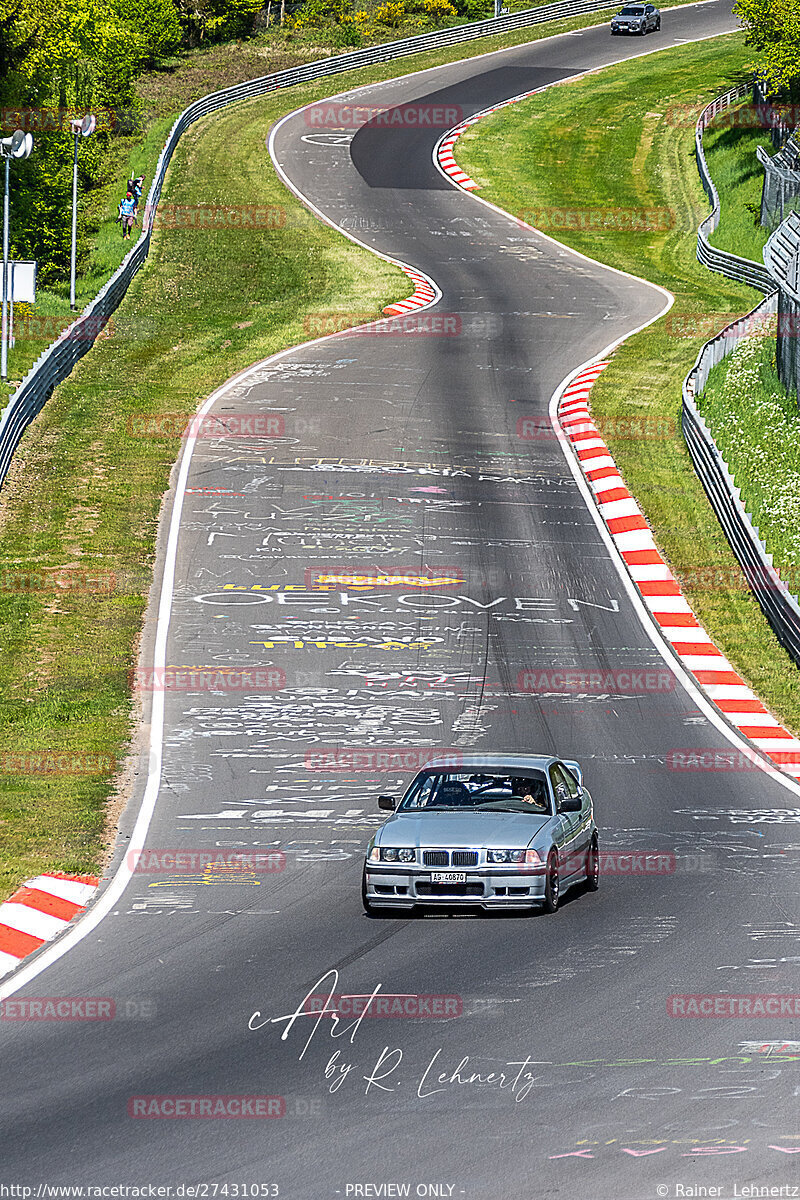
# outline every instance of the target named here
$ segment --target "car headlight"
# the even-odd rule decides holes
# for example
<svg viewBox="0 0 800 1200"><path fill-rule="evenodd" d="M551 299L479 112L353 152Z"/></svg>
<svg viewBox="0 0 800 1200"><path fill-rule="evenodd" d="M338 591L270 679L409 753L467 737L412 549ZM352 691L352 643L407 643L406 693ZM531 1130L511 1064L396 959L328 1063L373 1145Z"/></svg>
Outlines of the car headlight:
<svg viewBox="0 0 800 1200"><path fill-rule="evenodd" d="M505 849L501 850L489 850L487 854L488 863L518 863L533 866L541 865L542 861L538 853L531 849Z"/></svg>
<svg viewBox="0 0 800 1200"><path fill-rule="evenodd" d="M492 863L514 863L524 861L525 853L525 849L504 849L500 850L488 850L488 861Z"/></svg>
<svg viewBox="0 0 800 1200"><path fill-rule="evenodd" d="M407 863L414 862L416 858L415 850L411 848L386 847L380 849L380 861L393 862L397 861Z"/></svg>

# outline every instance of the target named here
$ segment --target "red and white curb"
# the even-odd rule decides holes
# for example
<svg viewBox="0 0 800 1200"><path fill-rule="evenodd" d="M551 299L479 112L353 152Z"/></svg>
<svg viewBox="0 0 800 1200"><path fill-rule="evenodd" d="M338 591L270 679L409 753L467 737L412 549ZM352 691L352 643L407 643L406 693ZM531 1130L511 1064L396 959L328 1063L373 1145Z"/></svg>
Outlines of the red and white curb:
<svg viewBox="0 0 800 1200"><path fill-rule="evenodd" d="M25 882L9 899L0 905L0 978L17 967L25 957L63 931L76 916L83 911L99 885L99 879L93 876L47 873Z"/></svg>
<svg viewBox="0 0 800 1200"><path fill-rule="evenodd" d="M681 589L655 544L650 528L623 480L607 446L591 418L588 403L592 385L608 364L603 360L581 371L566 388L559 403L559 420L565 434L569 437L607 528L643 600L664 636L688 671L729 722L781 770L800 780L800 740L779 724L711 640L683 596Z"/></svg>
<svg viewBox="0 0 800 1200"><path fill-rule="evenodd" d="M466 190L475 190L479 185L458 166L453 155L453 149L458 139L468 127L478 119L474 117L449 131L437 145L435 150L436 160L442 171L455 182Z"/></svg>
<svg viewBox="0 0 800 1200"><path fill-rule="evenodd" d="M457 126L447 131L435 146L433 157L436 164L444 174L466 191L475 191L479 186L471 177L460 168L454 157L453 150L457 141L470 126L497 111L531 97L545 90L543 86L505 100L475 114ZM563 81L557 81L551 87Z"/></svg>
<svg viewBox="0 0 800 1200"><path fill-rule="evenodd" d="M429 305L437 299L437 290L430 279L419 271L396 262L415 285L414 295L406 299L387 306L383 309L383 313L390 316L398 316Z"/></svg>

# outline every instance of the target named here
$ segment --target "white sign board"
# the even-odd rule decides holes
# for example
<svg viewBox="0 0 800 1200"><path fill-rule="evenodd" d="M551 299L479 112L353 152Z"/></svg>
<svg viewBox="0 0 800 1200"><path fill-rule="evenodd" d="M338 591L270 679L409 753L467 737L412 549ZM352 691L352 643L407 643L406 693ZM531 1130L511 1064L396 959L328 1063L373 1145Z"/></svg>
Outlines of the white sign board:
<svg viewBox="0 0 800 1200"><path fill-rule="evenodd" d="M26 302L35 303L36 279L36 261L30 260L10 260L8 264L8 299L15 303Z"/></svg>

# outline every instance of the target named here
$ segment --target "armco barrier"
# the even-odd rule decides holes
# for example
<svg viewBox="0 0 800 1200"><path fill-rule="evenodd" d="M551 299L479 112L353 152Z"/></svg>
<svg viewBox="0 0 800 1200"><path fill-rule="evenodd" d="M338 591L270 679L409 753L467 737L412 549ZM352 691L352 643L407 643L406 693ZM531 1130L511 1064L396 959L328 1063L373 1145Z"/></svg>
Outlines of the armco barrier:
<svg viewBox="0 0 800 1200"><path fill-rule="evenodd" d="M737 86L717 98L704 108L697 121L695 131L695 148L697 164L702 183L712 206L712 211L699 226L697 238L697 258L706 267L731 279L751 286L763 293L772 292L774 285L769 274L762 265L712 246L707 238L717 227L720 217L720 203L718 194L709 173L703 147L703 133L708 124L720 113L750 93L752 85L748 83Z"/></svg>
<svg viewBox="0 0 800 1200"><path fill-rule="evenodd" d="M40 411L56 386L68 376L76 363L91 347L96 337L122 299L135 273L143 264L149 251L153 217L159 200L165 174L178 141L187 128L198 119L235 102L341 72L557 19L609 9L608 0L560 0L554 3L493 19L485 20L358 50L277 72L208 95L194 102L177 118L159 158L153 181L147 198L142 233L122 264L76 321L38 358L0 416L0 488L6 476L14 453L27 426Z"/></svg>
<svg viewBox="0 0 800 1200"><path fill-rule="evenodd" d="M777 637L800 667L800 606L796 597L791 594L773 566L772 559L741 500L741 495L695 403L695 398L705 386L710 370L729 354L742 339L752 335L753 326L758 320L776 314L778 309L778 292L773 292L750 313L734 322L703 346L693 367L684 381L682 401L682 430L695 468L717 517L758 601Z"/></svg>

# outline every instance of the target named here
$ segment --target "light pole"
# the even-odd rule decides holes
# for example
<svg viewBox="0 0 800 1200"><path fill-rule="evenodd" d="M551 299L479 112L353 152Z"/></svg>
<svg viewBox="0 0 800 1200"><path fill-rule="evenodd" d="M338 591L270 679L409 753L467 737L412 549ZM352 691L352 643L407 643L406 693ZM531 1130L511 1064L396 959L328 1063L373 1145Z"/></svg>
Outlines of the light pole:
<svg viewBox="0 0 800 1200"><path fill-rule="evenodd" d="M78 175L77 154L79 137L87 137L91 135L96 127L96 117L88 114L82 119L73 119L70 123L74 136L73 170L72 187L72 217L71 240L70 279L70 307L72 311L76 311L76 246L77 224L77 189Z"/></svg>
<svg viewBox="0 0 800 1200"><path fill-rule="evenodd" d="M0 378L4 381L7 377L9 274L8 264L9 248L9 209L10 163L12 158L23 160L28 158L33 149L33 136L17 129L11 137L0 139L0 154L5 160L5 184L3 218L3 256L2 279L2 319L0 331Z"/></svg>

